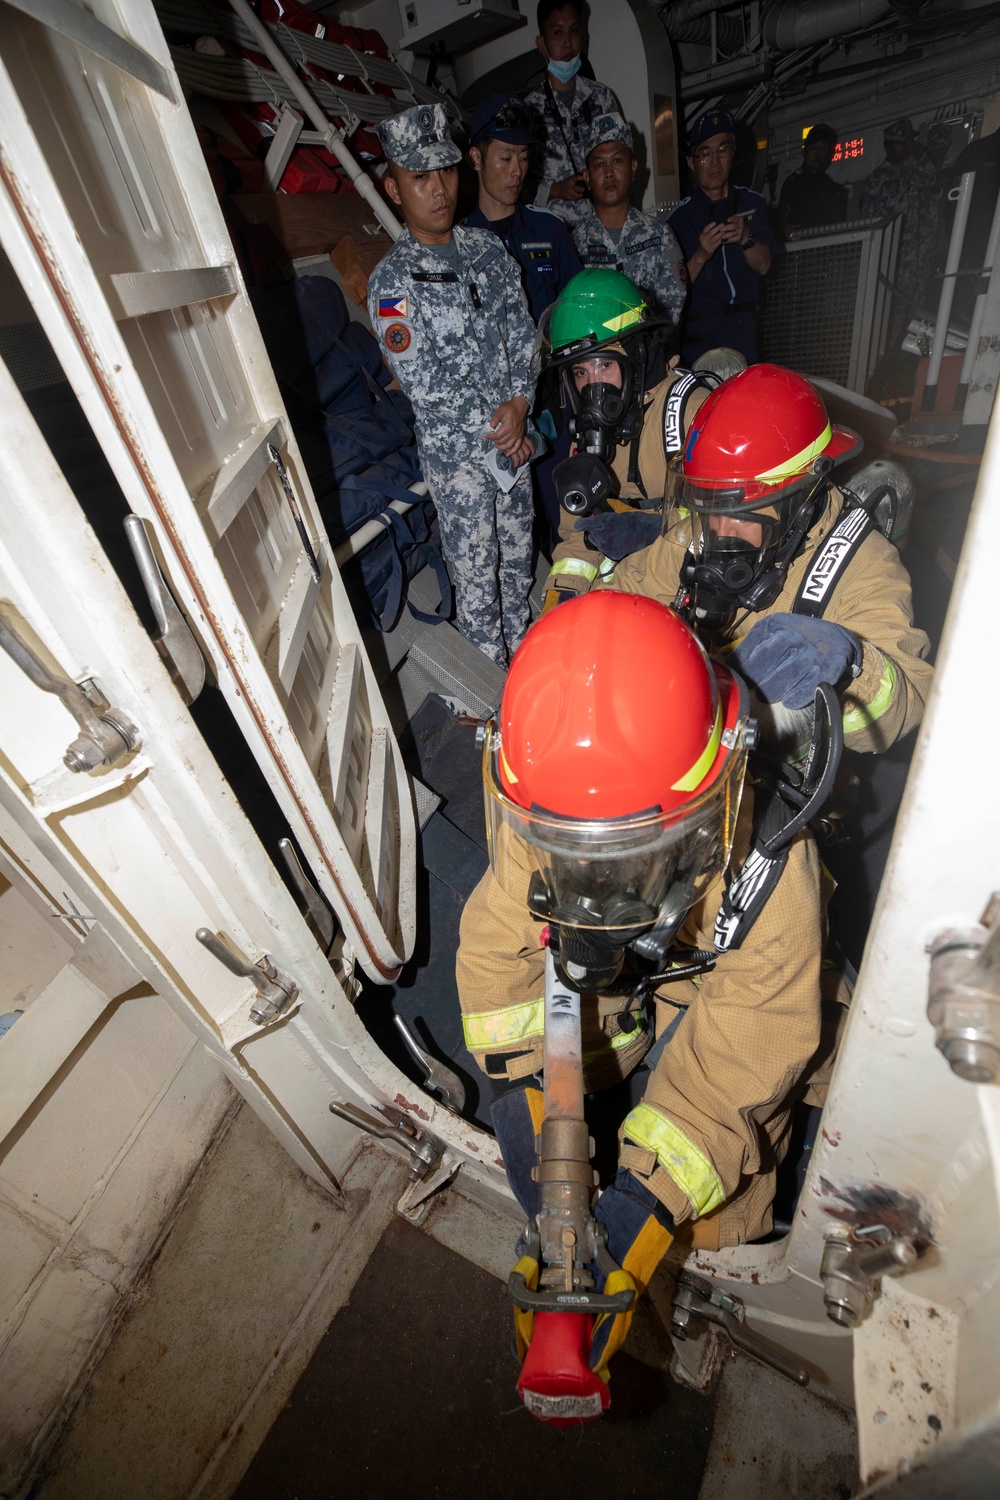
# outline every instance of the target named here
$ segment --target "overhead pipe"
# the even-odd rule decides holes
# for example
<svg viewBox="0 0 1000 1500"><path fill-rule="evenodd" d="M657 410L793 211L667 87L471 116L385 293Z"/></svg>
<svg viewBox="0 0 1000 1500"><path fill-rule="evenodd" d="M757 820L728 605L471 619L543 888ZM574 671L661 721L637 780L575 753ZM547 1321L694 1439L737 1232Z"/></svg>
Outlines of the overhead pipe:
<svg viewBox="0 0 1000 1500"><path fill-rule="evenodd" d="M762 8L761 35L771 51L789 52L869 28L895 11L900 1L884 0L772 0ZM710 16L715 18L720 46L739 45L745 38L740 20L720 13L734 8L733 0L678 0L660 9L660 19L671 38L679 42L707 42L710 37Z"/></svg>
<svg viewBox="0 0 1000 1500"><path fill-rule="evenodd" d="M681 26L713 12L737 8L743 0L673 0L673 2L660 6L659 11L662 20L671 36L675 25Z"/></svg>
<svg viewBox="0 0 1000 1500"><path fill-rule="evenodd" d="M253 35L260 49L293 93L300 107L323 137L323 143L344 168L358 193L365 199L382 225L394 241L400 237L402 226L380 195L371 179L361 167L347 146L344 131L329 119L298 75L268 29L259 19L246 0L229 0L233 9Z"/></svg>
<svg viewBox="0 0 1000 1500"><path fill-rule="evenodd" d="M872 89L877 83L880 98L896 94L920 82L940 82L947 74L967 68L971 71L986 70L1000 55L1000 35L984 36L973 42L965 42L953 49L934 48L930 55L896 66L888 76L880 75L875 65L854 84L838 80L828 88L810 87L809 107L815 118L822 118L826 113L843 112L854 105L868 101L872 96ZM797 98L786 104L772 106L769 116L771 130L798 123L802 114L802 100ZM969 87L967 77L961 87Z"/></svg>
<svg viewBox="0 0 1000 1500"><path fill-rule="evenodd" d="M668 27L668 34L674 42L698 45L710 45L712 40L712 28L714 22L716 30L716 45L723 50L742 48L746 40L744 29L737 18L714 13L674 27Z"/></svg>
<svg viewBox="0 0 1000 1500"><path fill-rule="evenodd" d="M660 19L671 39L678 43L707 44L711 43L713 21L716 29L715 38L718 46L724 49L742 47L746 39L743 25L738 18L722 14L726 8L733 8L735 0L680 0L659 9Z"/></svg>
<svg viewBox="0 0 1000 1500"><path fill-rule="evenodd" d="M765 43L772 49L782 52L793 51L866 29L892 14L895 8L889 0L804 0L774 0L764 8L761 20L761 30Z"/></svg>

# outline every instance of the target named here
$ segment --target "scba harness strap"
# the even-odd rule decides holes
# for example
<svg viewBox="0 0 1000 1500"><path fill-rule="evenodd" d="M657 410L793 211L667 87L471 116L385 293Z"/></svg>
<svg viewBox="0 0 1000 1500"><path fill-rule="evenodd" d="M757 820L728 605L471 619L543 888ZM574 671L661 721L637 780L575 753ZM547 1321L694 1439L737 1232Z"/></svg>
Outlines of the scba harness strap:
<svg viewBox="0 0 1000 1500"><path fill-rule="evenodd" d="M862 506L851 506L843 511L837 522L816 552L803 578L790 612L820 619L840 580L865 539L876 528L869 511Z"/></svg>
<svg viewBox="0 0 1000 1500"><path fill-rule="evenodd" d="M739 948L771 896L784 869L790 847L799 833L817 817L832 793L843 750L843 729L838 696L830 684L818 684L814 701L812 738L805 767L797 786L781 772L765 765L759 769L755 795L752 842L750 851L740 870L730 878L715 922L714 941L717 951Z"/></svg>
<svg viewBox="0 0 1000 1500"><path fill-rule="evenodd" d="M740 946L776 887L787 859L787 846L773 853L767 852L765 831L755 818L754 845L744 865L727 890L715 923L715 946L721 951ZM802 580L790 612L821 619L837 586L866 537L876 527L870 514L863 506L851 506L844 511L816 552ZM792 808L786 808L787 829L800 822L799 814ZM781 806L776 798L771 807ZM771 838L782 836L780 830Z"/></svg>
<svg viewBox="0 0 1000 1500"><path fill-rule="evenodd" d="M685 435L685 416L688 399L695 389L713 390L722 382L718 377L706 372L678 371L677 376L666 397L663 412L663 437L664 455L668 460L676 455L683 447Z"/></svg>
<svg viewBox="0 0 1000 1500"><path fill-rule="evenodd" d="M714 932L714 944L718 952L739 948L775 890L788 858L787 847L775 856L768 856L762 849L754 847L750 852L740 872L730 883L716 917Z"/></svg>

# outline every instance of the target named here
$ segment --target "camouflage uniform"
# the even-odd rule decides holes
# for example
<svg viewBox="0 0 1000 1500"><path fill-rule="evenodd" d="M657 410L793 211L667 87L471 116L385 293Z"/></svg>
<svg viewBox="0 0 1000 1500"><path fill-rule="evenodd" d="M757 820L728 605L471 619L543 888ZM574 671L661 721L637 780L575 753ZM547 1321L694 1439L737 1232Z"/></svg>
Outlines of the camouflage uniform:
<svg viewBox="0 0 1000 1500"><path fill-rule="evenodd" d="M540 206L547 206L570 225L580 222L590 210L587 200L549 199L549 185L583 171L586 156L584 141L590 126L601 115L620 112L620 105L613 91L607 86L577 75L567 104L566 94L551 86L547 74L541 86L525 95L525 103L541 113L544 120L546 135L541 182L534 201Z"/></svg>
<svg viewBox="0 0 1000 1500"><path fill-rule="evenodd" d="M585 215L573 226L573 236L585 268L615 269L627 276L640 290L656 316L668 318L677 325L687 294L687 280L683 254L670 226L630 206L617 243L611 231L602 223L594 206L587 202ZM620 114L613 112L596 117L583 138L586 160L601 144L620 143L632 156L633 140L631 128Z"/></svg>
<svg viewBox="0 0 1000 1500"><path fill-rule="evenodd" d="M883 161L865 181L859 197L859 212L862 217L886 218L903 215L894 282L907 299L917 300L922 295L933 265L937 212L937 194L933 192L936 176L933 166L925 156L913 154L900 162ZM900 121L886 129L885 138L888 142L910 139L915 135L908 121ZM894 310L894 322L908 323L914 309L907 305Z"/></svg>
<svg viewBox="0 0 1000 1500"><path fill-rule="evenodd" d="M587 204L587 218L574 226L573 236L585 268L617 269L633 281L642 293L655 316L667 317L677 325L686 299L687 289L683 254L670 226L630 207L617 246L611 234L600 221L592 205Z"/></svg>
<svg viewBox="0 0 1000 1500"><path fill-rule="evenodd" d="M490 422L496 407L517 396L531 403L535 386L528 369L536 334L525 304L517 268L493 233L455 227L452 241L458 257L457 269L446 258L453 246L432 247L405 231L375 269L369 281L368 308L383 354L413 407L420 464L437 509L443 548L455 584L457 628L492 660L504 665L527 629L532 553L532 490L528 472L505 494L485 465ZM383 146L394 161L416 140L416 119L434 117L421 139L430 143L435 166L449 166L461 156L448 138L443 106L418 106L378 127ZM440 135L452 153L445 162ZM402 165L425 158L409 154Z"/></svg>

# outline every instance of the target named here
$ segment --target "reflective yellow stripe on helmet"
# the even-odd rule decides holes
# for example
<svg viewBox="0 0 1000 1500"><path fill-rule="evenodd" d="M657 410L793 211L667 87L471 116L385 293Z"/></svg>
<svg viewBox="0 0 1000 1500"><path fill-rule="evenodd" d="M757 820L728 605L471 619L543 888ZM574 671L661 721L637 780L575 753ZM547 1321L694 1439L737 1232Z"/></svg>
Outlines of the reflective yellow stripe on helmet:
<svg viewBox="0 0 1000 1500"><path fill-rule="evenodd" d="M712 1162L668 1119L652 1106L641 1103L627 1116L623 1126L623 1134L629 1140L654 1152L660 1164L669 1174L691 1201L696 1216L705 1216L723 1203L725 1196L721 1180Z"/></svg>
<svg viewBox="0 0 1000 1500"><path fill-rule="evenodd" d="M553 562L549 573L550 577L561 575L572 576L579 576L591 581L597 576L597 567L582 559L567 557Z"/></svg>
<svg viewBox="0 0 1000 1500"><path fill-rule="evenodd" d="M718 705L715 723L707 745L698 759L687 773L672 785L672 791L692 791L703 781L716 757L721 740L723 723L721 701Z"/></svg>
<svg viewBox="0 0 1000 1500"><path fill-rule="evenodd" d="M809 463L823 452L832 438L832 428L828 423L821 435L799 453L771 469L754 476L756 480L763 482L780 480L792 476L806 468Z"/></svg>
<svg viewBox="0 0 1000 1500"><path fill-rule="evenodd" d="M883 657L884 670L877 693L869 703L850 710L843 717L843 731L845 735L868 727L880 718L888 709L894 698L897 678L895 667L891 659Z"/></svg>
<svg viewBox="0 0 1000 1500"><path fill-rule="evenodd" d="M463 1031L466 1045L470 1051L493 1051L518 1043L542 1038L544 1034L544 1000L540 998L522 1004L488 1012L463 1015Z"/></svg>
<svg viewBox="0 0 1000 1500"><path fill-rule="evenodd" d="M645 311L645 303L640 303L637 307L628 308L620 314L604 321L603 326L612 332L616 332L640 322Z"/></svg>

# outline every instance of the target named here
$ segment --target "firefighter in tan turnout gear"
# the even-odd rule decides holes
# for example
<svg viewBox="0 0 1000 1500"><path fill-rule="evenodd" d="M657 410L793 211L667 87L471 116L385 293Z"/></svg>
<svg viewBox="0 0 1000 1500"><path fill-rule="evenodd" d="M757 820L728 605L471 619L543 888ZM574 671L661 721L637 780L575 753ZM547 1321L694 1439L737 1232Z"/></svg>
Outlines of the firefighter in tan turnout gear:
<svg viewBox="0 0 1000 1500"><path fill-rule="evenodd" d="M614 680L614 696L599 699L577 740L590 748L613 729L617 740L600 764L619 763L625 777L670 730L653 716L671 680L639 622L627 638L607 626L597 632L595 660L578 662L586 638L578 612L601 601L676 604L706 642L754 688L760 701L812 722L814 751L821 717L855 749L879 752L919 721L930 684L926 637L912 626L909 583L896 553L862 505L849 506L828 479L831 466L860 447L853 432L831 424L814 387L790 371L758 365L729 380L702 403L685 442L685 457L671 465L663 537L617 566L614 583L552 609L528 635L525 650L558 621L565 644L539 676L538 701L560 709L529 736L539 754L577 723L571 684L586 698L602 675ZM818 857L807 826L831 788L819 755L789 801L780 778L759 775L743 799L728 870L706 891L690 879L676 882L669 914L691 907L680 928L671 928L661 905L650 931L624 944L645 980L595 988L583 1015L587 1087L600 1090L655 1060L642 1100L625 1120L619 1177L602 1197L612 1255L641 1289L669 1239L682 1228L704 1246L734 1244L768 1232L775 1163L781 1157L791 1102L818 1057L822 910ZM538 1118L545 957L538 918L551 915L531 885L530 859L517 879L500 871L494 831L492 867L466 905L457 968L467 1045L498 1088L492 1115L512 1185L523 1206L531 1203L530 1176ZM628 882L629 862L585 841L577 851L583 870L591 858L606 892ZM607 1353L622 1341L623 1318L594 1339L593 1365L606 1371ZM668 981L662 976L693 959L715 961L709 973ZM535 813L560 810L511 781L510 794ZM631 811L666 806L639 778ZM658 996L645 1031L636 991ZM606 512L607 526L631 519Z"/></svg>
<svg viewBox="0 0 1000 1500"><path fill-rule="evenodd" d="M658 529L667 460L681 450L685 433L699 407L725 376L746 367L742 357L729 350L712 351L699 370L686 371L672 358L663 378L650 383L650 374L657 364L656 339L670 329L662 320L654 319L636 285L615 269L591 268L576 275L541 321L537 361L557 374L577 451L553 472L560 503L560 538L545 585L545 608L586 590L613 571L613 559L650 542ZM613 557L600 552L601 522L617 515L608 534Z"/></svg>
<svg viewBox="0 0 1000 1500"><path fill-rule="evenodd" d="M861 441L846 428L831 425L817 390L803 377L775 365L753 365L712 390L692 372L673 371L644 408L632 367L646 320L639 292L615 272L584 271L553 307L548 324L549 362L560 368L580 440L591 448L567 462L576 466L575 485L556 474L569 509L547 584L546 605L596 586L641 593L677 607L710 645L736 649L740 669L762 699L792 708L781 662L831 649L854 650L853 679L843 693L845 746L853 751L882 752L920 721L932 675L926 634L914 628L910 580L896 550L879 529L888 497L875 512L848 502L851 489L879 497L862 470L838 488L830 479L834 467L858 456ZM641 477L644 499L628 481L628 470ZM652 507L664 492L663 522ZM851 634L853 647L832 626Z"/></svg>
<svg viewBox="0 0 1000 1500"><path fill-rule="evenodd" d="M607 1229L607 1250L639 1294L674 1237L706 1247L738 1244L769 1232L775 1167L783 1154L790 1110L820 1046L821 868L812 835L802 827L773 843L776 874L762 900L742 910L733 876L746 865L754 835L754 793L744 786L748 695L738 678L711 663L693 633L673 611L652 600L601 590L562 605L533 626L513 661L484 764L491 867L465 907L457 969L466 1044L494 1085L493 1120L511 1187L530 1220L539 1210L534 1137L540 1128L546 937L570 983L580 989L584 1087L603 1091L632 1074L634 1106L624 1120L617 1175L597 1200L594 1217ZM606 1380L608 1360L626 1335L630 1314L596 1321L588 1365ZM537 1269L521 1259L520 1270L537 1281ZM518 1324L524 1350L532 1330Z"/></svg>
<svg viewBox="0 0 1000 1500"><path fill-rule="evenodd" d="M668 465L663 535L651 546L626 558L614 571L614 588L674 602L706 641L725 651L762 701L796 711L811 702L814 680L841 681L837 666L848 670L840 693L846 749L881 753L920 722L932 679L927 635L914 626L910 580L895 548L878 529L879 511L849 501L848 485L863 489L864 473L847 480L843 492L830 479L831 468L857 454L861 442L847 429L831 423L815 387L794 372L767 364L753 366L725 383L702 406L686 439L684 456Z"/></svg>

